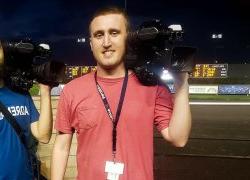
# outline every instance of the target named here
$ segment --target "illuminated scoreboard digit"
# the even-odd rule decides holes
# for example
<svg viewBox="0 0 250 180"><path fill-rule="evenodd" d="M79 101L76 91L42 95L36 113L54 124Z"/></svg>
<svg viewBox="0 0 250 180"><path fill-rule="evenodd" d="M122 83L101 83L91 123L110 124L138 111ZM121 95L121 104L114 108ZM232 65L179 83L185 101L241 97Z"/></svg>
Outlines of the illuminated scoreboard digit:
<svg viewBox="0 0 250 180"><path fill-rule="evenodd" d="M72 79L71 69L73 68L71 66L67 66L66 69L66 77L70 79L71 77Z"/></svg>
<svg viewBox="0 0 250 180"><path fill-rule="evenodd" d="M89 66L82 66L81 69L81 75L83 75L89 73L89 68L90 70Z"/></svg>
<svg viewBox="0 0 250 180"><path fill-rule="evenodd" d="M72 79L76 77L79 77L80 75L80 67L78 66L67 66L66 69L66 78L68 79Z"/></svg>
<svg viewBox="0 0 250 180"><path fill-rule="evenodd" d="M228 68L228 64L196 64L195 69L194 67L193 77L196 78L226 78L227 76Z"/></svg>
<svg viewBox="0 0 250 180"><path fill-rule="evenodd" d="M97 66L91 66L90 69L91 67L91 72L95 72L97 70Z"/></svg>
<svg viewBox="0 0 250 180"><path fill-rule="evenodd" d="M73 67L72 68L72 76L74 77L78 76L79 72L79 67L75 66Z"/></svg>

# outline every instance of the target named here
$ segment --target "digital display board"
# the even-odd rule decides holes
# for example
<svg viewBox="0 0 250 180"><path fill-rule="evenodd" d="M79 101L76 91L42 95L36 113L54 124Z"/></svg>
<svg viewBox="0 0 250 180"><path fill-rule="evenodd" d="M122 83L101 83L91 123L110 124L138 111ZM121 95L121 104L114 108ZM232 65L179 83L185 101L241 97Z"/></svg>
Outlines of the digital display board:
<svg viewBox="0 0 250 180"><path fill-rule="evenodd" d="M66 78L69 79L73 79L77 77L79 77L90 72L95 71L96 71L96 66L67 66L66 69Z"/></svg>
<svg viewBox="0 0 250 180"><path fill-rule="evenodd" d="M194 70L193 74L192 72L192 77L195 78L225 78L227 77L228 69L228 64L196 64Z"/></svg>

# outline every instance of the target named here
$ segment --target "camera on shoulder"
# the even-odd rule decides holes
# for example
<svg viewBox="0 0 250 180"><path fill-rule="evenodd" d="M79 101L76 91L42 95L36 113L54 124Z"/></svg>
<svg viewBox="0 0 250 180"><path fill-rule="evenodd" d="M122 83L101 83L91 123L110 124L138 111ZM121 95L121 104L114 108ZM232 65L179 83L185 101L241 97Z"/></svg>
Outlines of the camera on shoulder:
<svg viewBox="0 0 250 180"><path fill-rule="evenodd" d="M51 61L51 56L52 52L49 45L44 43L36 43L28 39L29 40L11 41L2 41L2 45L4 54L4 77L5 85L13 90L20 92L27 92L33 85L34 81L41 83L51 86L51 87L56 86L64 79L65 69L66 67L64 63L56 61Z"/></svg>
<svg viewBox="0 0 250 180"><path fill-rule="evenodd" d="M141 24L137 30L129 33L128 39L128 43L126 58L126 65L128 69L132 69L135 73L142 84L147 85L156 85L160 80L160 73L166 69L172 72L178 73L179 72L186 72L191 73L195 65L195 56L197 49L193 47L178 45L183 39L184 31L181 25L173 25L167 26L157 19L153 19L155 20L147 21Z"/></svg>

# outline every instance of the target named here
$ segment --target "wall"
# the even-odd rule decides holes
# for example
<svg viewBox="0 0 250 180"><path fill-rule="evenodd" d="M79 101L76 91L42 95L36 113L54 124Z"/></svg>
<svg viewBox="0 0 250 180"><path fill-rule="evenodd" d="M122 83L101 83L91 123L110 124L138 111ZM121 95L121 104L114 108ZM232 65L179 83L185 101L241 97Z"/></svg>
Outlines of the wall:
<svg viewBox="0 0 250 180"><path fill-rule="evenodd" d="M44 176L49 178L50 176L50 163L53 145L55 140L56 132L53 128L53 133L50 142L47 144L45 144L39 143L38 149L38 153L40 157L40 159L42 163L41 171ZM67 180L71 180L75 179L77 173L76 164L76 138L74 135L72 142L71 149L68 161L65 177L64 179ZM52 103L53 115L53 119L55 119L56 112L57 110L58 96L52 96ZM38 110L40 110L40 98L38 97L33 97L33 99ZM54 128L54 124L53 122L53 126Z"/></svg>

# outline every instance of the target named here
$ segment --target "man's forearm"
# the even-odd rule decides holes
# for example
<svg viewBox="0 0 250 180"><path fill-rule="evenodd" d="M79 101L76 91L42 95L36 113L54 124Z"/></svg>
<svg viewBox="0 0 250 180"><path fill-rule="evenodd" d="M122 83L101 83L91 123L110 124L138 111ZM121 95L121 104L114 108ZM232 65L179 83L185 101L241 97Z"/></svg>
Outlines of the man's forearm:
<svg viewBox="0 0 250 180"><path fill-rule="evenodd" d="M172 138L172 143L177 146L181 146L181 147L185 145L188 139L191 127L191 115L189 101L188 89L188 85L185 86L187 87L183 87L180 89L178 89L175 95L174 102L173 114L172 115L169 127L169 132L171 140Z"/></svg>
<svg viewBox="0 0 250 180"><path fill-rule="evenodd" d="M38 124L38 130L39 138L37 139L41 139L45 141L49 141L50 138L52 133L52 123L53 125L52 110L51 103L50 88L48 87L41 87L40 90L41 94L40 101L40 114ZM42 86L44 86L43 84Z"/></svg>
<svg viewBox="0 0 250 180"><path fill-rule="evenodd" d="M172 114L169 126L168 128L162 131L162 133L165 139L169 141L174 145L178 147L183 147L187 142L190 133L191 125L191 114L189 102L189 90L188 79L188 75L187 73L183 73L181 74L177 74L175 80L175 86L176 92L174 95L174 105Z"/></svg>
<svg viewBox="0 0 250 180"><path fill-rule="evenodd" d="M52 160L51 165L51 180L63 180L64 175L66 170L67 163L69 152L65 151L62 151L55 147L53 150Z"/></svg>
<svg viewBox="0 0 250 180"><path fill-rule="evenodd" d="M55 141L52 154L51 165L51 180L63 180L64 175L66 170L67 163L70 150L71 143L72 139L72 135L68 134L58 134Z"/></svg>

